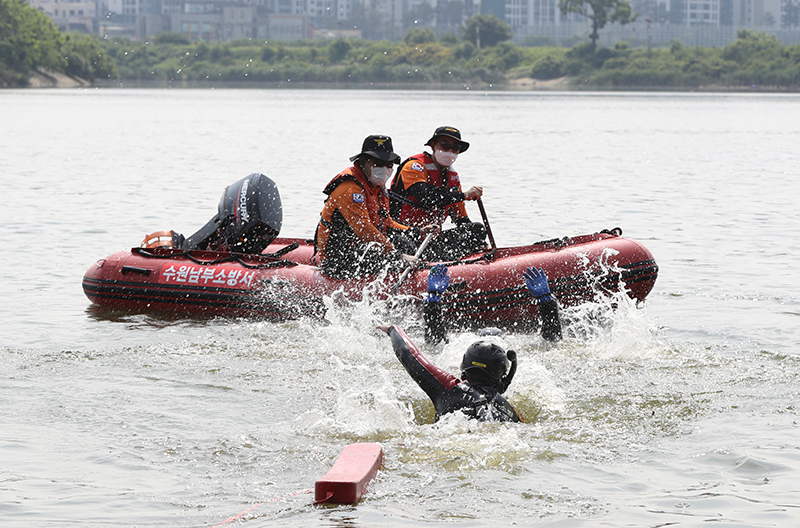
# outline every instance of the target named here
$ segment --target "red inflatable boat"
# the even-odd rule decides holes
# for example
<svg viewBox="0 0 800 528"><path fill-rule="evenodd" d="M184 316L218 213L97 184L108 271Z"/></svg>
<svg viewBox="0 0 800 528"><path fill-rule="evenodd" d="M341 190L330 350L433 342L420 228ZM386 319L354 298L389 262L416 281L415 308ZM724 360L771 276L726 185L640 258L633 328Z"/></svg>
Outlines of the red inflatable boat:
<svg viewBox="0 0 800 528"><path fill-rule="evenodd" d="M379 300L391 297L417 303L426 295L429 267L412 271L393 294L400 278L396 273L353 280L331 279L310 263L314 250L312 240L276 238L282 219L278 194L273 182L262 175L252 175L226 189L217 214L205 227L187 239L171 232L163 247L142 247L121 251L93 263L83 278L83 288L90 301L99 306L126 310L258 316L276 320L325 316L325 296L341 295L356 302L367 296ZM653 287L659 271L651 253L644 246L614 231L554 239L520 247L499 248L470 255L455 263L448 263L452 283L442 299L445 319L458 324L511 326L536 322L537 307L525 286L522 271L528 267L541 267L547 274L551 289L563 306L578 305L605 293L624 291L631 299L644 300Z"/></svg>
<svg viewBox="0 0 800 528"><path fill-rule="evenodd" d="M399 279L398 274L389 274L375 283L375 276L359 280L339 280L327 278L316 266L306 264L313 253L313 242L278 238L260 255L165 248L135 248L116 253L93 264L83 278L84 291L91 301L100 306L145 311L153 310L192 313L254 315L283 320L307 316L324 316L323 297L339 291L349 299L361 301L366 291L374 292L377 298L386 298ZM659 270L650 252L636 241L611 234L600 233L543 242L524 247L502 248L472 255L450 266L451 286L443 297L443 307L447 319L467 323L508 325L529 322L537 317L536 307L525 287L522 272L528 266L541 267L547 274L552 290L562 305L568 306L591 300L600 293L624 290L631 299L644 300L653 287ZM426 293L428 268L412 272L397 291L397 295L421 300Z"/></svg>

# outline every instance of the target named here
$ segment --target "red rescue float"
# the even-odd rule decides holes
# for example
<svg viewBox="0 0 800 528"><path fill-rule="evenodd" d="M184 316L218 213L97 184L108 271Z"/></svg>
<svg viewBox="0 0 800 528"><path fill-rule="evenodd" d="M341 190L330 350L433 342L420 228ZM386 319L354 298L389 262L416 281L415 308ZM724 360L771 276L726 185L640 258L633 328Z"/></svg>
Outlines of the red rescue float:
<svg viewBox="0 0 800 528"><path fill-rule="evenodd" d="M366 491L369 484L375 476L382 465L384 454L380 444L374 443L356 443L345 446L336 462L326 475L315 482L315 503L328 503L351 504L360 500Z"/></svg>

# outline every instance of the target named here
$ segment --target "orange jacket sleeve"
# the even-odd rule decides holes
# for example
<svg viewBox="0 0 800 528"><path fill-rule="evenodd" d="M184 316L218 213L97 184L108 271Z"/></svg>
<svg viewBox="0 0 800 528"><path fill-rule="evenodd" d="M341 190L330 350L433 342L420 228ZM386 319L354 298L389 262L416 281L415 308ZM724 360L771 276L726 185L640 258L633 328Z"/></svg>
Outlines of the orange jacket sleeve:
<svg viewBox="0 0 800 528"><path fill-rule="evenodd" d="M387 226L392 229L399 230L406 230L410 229L410 227L406 225L400 223L389 217Z"/></svg>
<svg viewBox="0 0 800 528"><path fill-rule="evenodd" d="M462 201L454 204L454 214L456 219L468 218L468 216L465 205L465 202Z"/></svg>
<svg viewBox="0 0 800 528"><path fill-rule="evenodd" d="M408 190L411 185L419 182L428 183L428 175L422 162L416 160L412 160L404 164L400 172L400 176L405 190Z"/></svg>

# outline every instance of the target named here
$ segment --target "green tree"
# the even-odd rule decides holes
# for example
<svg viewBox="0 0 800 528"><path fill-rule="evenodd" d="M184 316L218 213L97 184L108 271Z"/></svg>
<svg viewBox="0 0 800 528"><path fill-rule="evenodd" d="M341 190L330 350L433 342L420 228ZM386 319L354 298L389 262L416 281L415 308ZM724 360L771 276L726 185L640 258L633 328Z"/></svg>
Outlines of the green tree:
<svg viewBox="0 0 800 528"><path fill-rule="evenodd" d="M472 43L479 49L483 46L490 47L511 39L513 35L509 26L494 15L475 15L467 19L463 37L465 40Z"/></svg>
<svg viewBox="0 0 800 528"><path fill-rule="evenodd" d="M439 39L440 43L447 46L456 46L461 42L456 35L452 33L443 33Z"/></svg>
<svg viewBox="0 0 800 528"><path fill-rule="evenodd" d="M524 54L521 49L512 43L503 42L491 48L491 50L484 52L483 57L485 67L490 67L505 71L517 66L524 60Z"/></svg>
<svg viewBox="0 0 800 528"><path fill-rule="evenodd" d="M733 43L723 48L722 55L724 59L733 61L743 66L765 66L780 57L784 47L776 37L770 34L743 29L737 32L737 40Z"/></svg>
<svg viewBox="0 0 800 528"><path fill-rule="evenodd" d="M185 35L180 33L166 32L162 32L157 34L152 37L151 41L156 44L166 44L187 45L191 44L190 39Z"/></svg>
<svg viewBox="0 0 800 528"><path fill-rule="evenodd" d="M469 59L473 57L477 52L475 45L468 41L463 41L460 45L455 48L453 55L456 59Z"/></svg>
<svg viewBox="0 0 800 528"><path fill-rule="evenodd" d="M57 28L45 14L30 6L23 0L0 0L0 85L25 85L32 70L38 67L52 68L57 71L63 71L66 64L60 51L64 38Z"/></svg>
<svg viewBox="0 0 800 528"><path fill-rule="evenodd" d="M61 51L67 63L64 73L91 81L100 78L117 78L116 65L113 59L102 49L99 37L80 33L67 33Z"/></svg>
<svg viewBox="0 0 800 528"><path fill-rule="evenodd" d="M556 57L550 54L547 54L536 62L532 68L530 76L535 79L544 80L554 79L562 76L565 74L566 64L565 59Z"/></svg>
<svg viewBox="0 0 800 528"><path fill-rule="evenodd" d="M412 27L407 30L403 40L407 45L412 46L425 43L436 42L436 36L432 29L425 27Z"/></svg>
<svg viewBox="0 0 800 528"><path fill-rule="evenodd" d="M599 38L599 30L605 27L608 22L618 22L623 25L633 22L637 17L632 12L630 3L626 0L559 0L559 8L563 14L572 13L576 13L590 19L592 23L592 31L590 38L593 47L595 47Z"/></svg>
<svg viewBox="0 0 800 528"><path fill-rule="evenodd" d="M347 54L352 48L351 44L345 39L339 38L332 42L329 47L329 58L332 63L338 63L342 61Z"/></svg>

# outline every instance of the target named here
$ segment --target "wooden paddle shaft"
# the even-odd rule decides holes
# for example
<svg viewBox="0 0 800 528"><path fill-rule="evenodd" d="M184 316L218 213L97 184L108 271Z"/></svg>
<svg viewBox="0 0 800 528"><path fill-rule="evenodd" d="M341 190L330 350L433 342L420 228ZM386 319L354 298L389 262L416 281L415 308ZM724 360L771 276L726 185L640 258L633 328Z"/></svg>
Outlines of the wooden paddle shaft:
<svg viewBox="0 0 800 528"><path fill-rule="evenodd" d="M418 249L414 256L414 257L418 259L429 244L435 234L435 230L427 235ZM393 295L398 291L400 287L412 270L412 266L410 263L399 279L396 285L392 289L390 293Z"/></svg>
<svg viewBox="0 0 800 528"><path fill-rule="evenodd" d="M483 199L479 198L475 201L477 201L487 233L492 249L496 249L497 246L494 239L489 223L482 200Z"/></svg>

